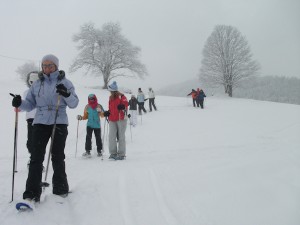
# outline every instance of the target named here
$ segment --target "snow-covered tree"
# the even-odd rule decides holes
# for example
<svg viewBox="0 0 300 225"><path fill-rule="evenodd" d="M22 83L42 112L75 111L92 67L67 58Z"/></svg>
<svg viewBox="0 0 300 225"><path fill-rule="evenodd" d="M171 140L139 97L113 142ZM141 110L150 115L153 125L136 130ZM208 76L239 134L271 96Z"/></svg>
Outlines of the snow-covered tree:
<svg viewBox="0 0 300 225"><path fill-rule="evenodd" d="M102 29L96 29L92 23L85 24L81 27L80 32L73 37L73 41L79 43L78 47L79 53L70 68L70 72L74 72L81 68L86 69L86 73L91 72L98 76L103 76L104 85L103 88L107 88L107 85L110 80L120 76L127 77L138 77L143 78L147 73L145 65L142 64L139 59L140 48L132 45L130 41L121 34L121 28L119 24L110 22L103 25Z"/></svg>
<svg viewBox="0 0 300 225"><path fill-rule="evenodd" d="M17 68L16 73L19 74L21 80L25 82L27 85L27 76L30 72L34 71L38 71L40 70L38 65L35 65L37 64L31 61L29 62L28 62L22 65Z"/></svg>
<svg viewBox="0 0 300 225"><path fill-rule="evenodd" d="M217 25L212 33L209 37L203 50L203 58L201 65L199 77L201 81L212 86L224 86L225 91L231 98L233 93L233 89L238 86L241 81L252 76L256 75L260 68L259 63L252 59L252 54L250 48L246 39L237 28L225 25Z"/></svg>

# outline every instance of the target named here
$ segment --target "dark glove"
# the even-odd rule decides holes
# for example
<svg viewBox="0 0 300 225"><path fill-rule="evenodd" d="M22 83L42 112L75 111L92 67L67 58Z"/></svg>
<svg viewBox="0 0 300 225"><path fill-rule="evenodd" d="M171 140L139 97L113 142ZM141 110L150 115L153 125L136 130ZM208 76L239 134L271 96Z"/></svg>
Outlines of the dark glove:
<svg viewBox="0 0 300 225"><path fill-rule="evenodd" d="M16 95L13 99L12 102L12 106L17 108L21 105L22 101L21 96L20 95Z"/></svg>
<svg viewBox="0 0 300 225"><path fill-rule="evenodd" d="M109 117L110 116L110 112L108 111L104 111L104 117Z"/></svg>
<svg viewBox="0 0 300 225"><path fill-rule="evenodd" d="M124 110L125 109L125 105L124 104L120 104L117 106L118 110Z"/></svg>
<svg viewBox="0 0 300 225"><path fill-rule="evenodd" d="M82 120L83 119L81 115L77 115L77 120Z"/></svg>
<svg viewBox="0 0 300 225"><path fill-rule="evenodd" d="M131 116L131 114L128 114L128 118L132 117Z"/></svg>
<svg viewBox="0 0 300 225"><path fill-rule="evenodd" d="M56 87L57 91L56 89L56 93L58 93L64 97L69 97L71 93L70 93L64 85L65 84L58 84Z"/></svg>

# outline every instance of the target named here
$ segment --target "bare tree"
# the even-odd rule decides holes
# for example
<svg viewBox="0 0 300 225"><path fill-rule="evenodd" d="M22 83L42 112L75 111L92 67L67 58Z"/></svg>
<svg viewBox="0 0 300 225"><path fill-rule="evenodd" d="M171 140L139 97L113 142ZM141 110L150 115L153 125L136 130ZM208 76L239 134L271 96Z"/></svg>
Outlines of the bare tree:
<svg viewBox="0 0 300 225"><path fill-rule="evenodd" d="M200 80L211 86L217 87L218 86L224 86L225 92L232 98L234 88L238 86L240 81L250 77L256 75L260 68L259 63L253 60L250 48L246 39L239 31L237 28L231 26L221 25L217 25L207 41L203 51L203 58L199 76Z"/></svg>
<svg viewBox="0 0 300 225"><path fill-rule="evenodd" d="M27 83L27 76L30 72L35 71L39 71L39 66L38 66L33 62L28 62L22 65L17 68L16 73L19 74L20 78L25 82L26 85Z"/></svg>
<svg viewBox="0 0 300 225"><path fill-rule="evenodd" d="M95 73L98 76L103 76L104 85L103 88L107 88L107 84L111 79L122 76L125 77L138 77L142 78L147 74L146 67L140 62L139 58L140 48L132 45L130 41L121 34L121 28L119 24L111 23L107 23L103 25L102 30L96 29L92 23L89 23L82 26L80 32L73 37L73 42L79 42L78 49L79 53L70 68L70 72L74 72L81 68L85 68L87 72Z"/></svg>

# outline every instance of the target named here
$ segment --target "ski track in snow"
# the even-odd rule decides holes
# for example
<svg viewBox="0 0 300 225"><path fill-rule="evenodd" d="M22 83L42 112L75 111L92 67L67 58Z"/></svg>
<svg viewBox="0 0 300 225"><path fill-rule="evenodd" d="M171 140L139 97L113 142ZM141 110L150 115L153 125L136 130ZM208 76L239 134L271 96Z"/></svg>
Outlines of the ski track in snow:
<svg viewBox="0 0 300 225"><path fill-rule="evenodd" d="M156 198L157 199L159 208L161 212L166 223L164 224L169 225L180 225L171 210L166 203L164 199L164 197L158 183L157 178L153 170L150 170L150 174L151 182L153 188L155 192Z"/></svg>
<svg viewBox="0 0 300 225"><path fill-rule="evenodd" d="M80 224L78 218L78 217L72 208L72 204L70 202L72 198L71 194L66 198L62 198L58 196L55 196L51 194L46 196L45 207L44 206L37 210L41 211L38 213L41 213L41 217L49 217L48 210L46 209L50 208L54 208L56 212L53 216L48 219L53 222L53 224L71 224L78 225Z"/></svg>
<svg viewBox="0 0 300 225"><path fill-rule="evenodd" d="M142 169L141 175L136 176L127 174L124 172L120 172L118 180L119 192L120 212L124 225L138 225L142 223L151 225L152 224L176 225L183 224L178 222L178 218L176 218L171 210L165 201L163 194L159 186L156 175L152 169ZM138 215L140 210L147 214L151 214L153 218L151 221L142 221L143 217L144 216ZM135 184L138 180L138 186L135 186ZM139 190L142 193L138 193ZM146 199L152 199L149 201ZM145 197L145 201L143 201Z"/></svg>
<svg viewBox="0 0 300 225"><path fill-rule="evenodd" d="M127 193L128 193L126 180L125 175L121 173L119 176L119 192L120 206L121 214L123 219L124 225L135 225L136 223L134 221L130 208L129 201Z"/></svg>

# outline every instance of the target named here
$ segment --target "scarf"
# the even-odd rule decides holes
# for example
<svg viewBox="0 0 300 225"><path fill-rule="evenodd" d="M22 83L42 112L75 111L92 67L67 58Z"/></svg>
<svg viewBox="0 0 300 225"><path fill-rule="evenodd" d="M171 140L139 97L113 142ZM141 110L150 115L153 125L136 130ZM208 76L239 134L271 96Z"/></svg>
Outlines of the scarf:
<svg viewBox="0 0 300 225"><path fill-rule="evenodd" d="M97 105L98 105L97 98L95 95L89 95L88 100L88 104L92 109L96 109ZM94 100L91 100L92 97Z"/></svg>

